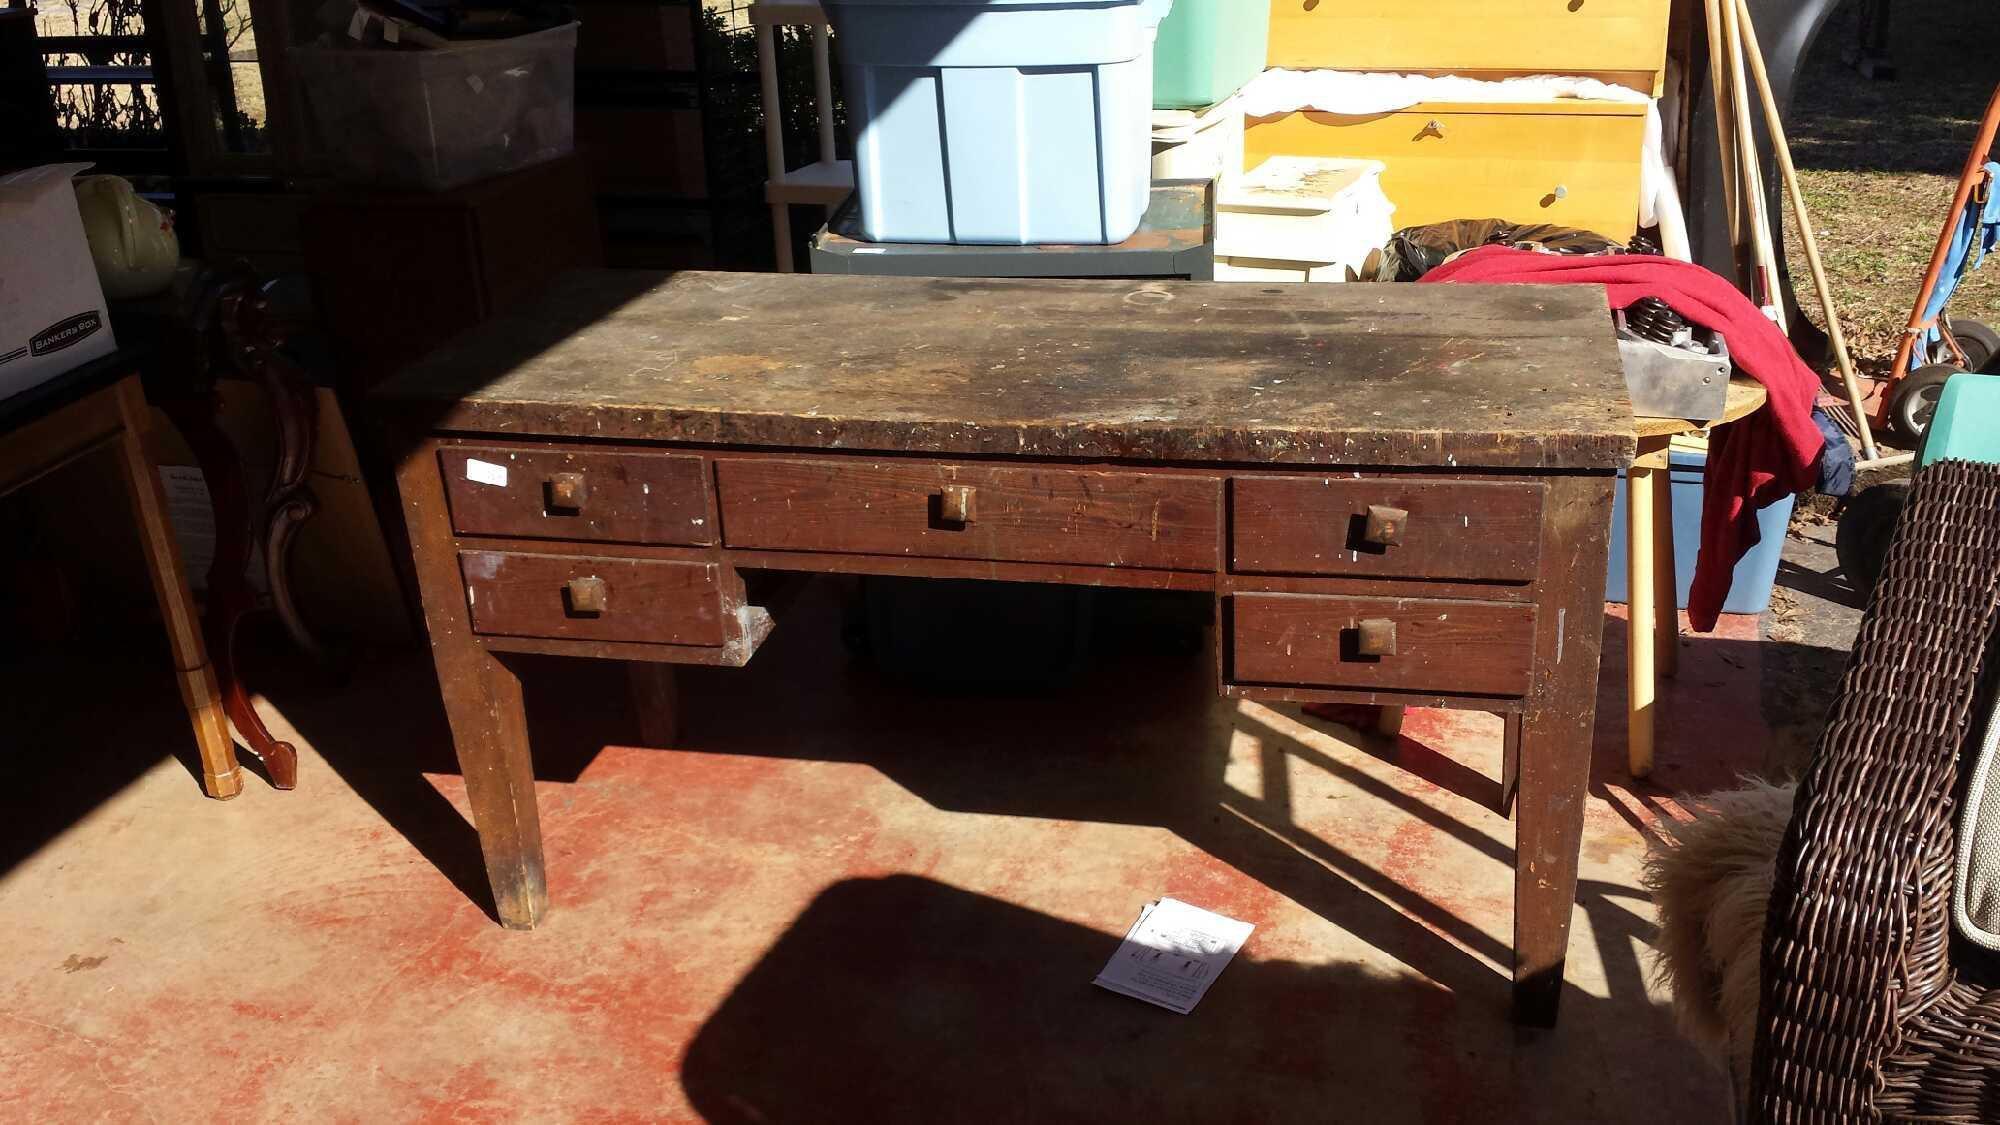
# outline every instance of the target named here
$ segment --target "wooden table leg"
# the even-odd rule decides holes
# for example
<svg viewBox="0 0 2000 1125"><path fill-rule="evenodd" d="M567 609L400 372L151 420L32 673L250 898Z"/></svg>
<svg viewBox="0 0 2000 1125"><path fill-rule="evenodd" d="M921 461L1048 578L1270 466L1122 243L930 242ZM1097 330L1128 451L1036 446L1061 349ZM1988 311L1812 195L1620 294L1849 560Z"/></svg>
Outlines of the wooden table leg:
<svg viewBox="0 0 2000 1125"><path fill-rule="evenodd" d="M499 920L509 929L533 929L547 911L547 892L532 765L519 678L503 657L485 651L465 633L439 643L434 632L433 643L445 705Z"/></svg>
<svg viewBox="0 0 2000 1125"><path fill-rule="evenodd" d="M149 415L136 375L113 386L123 431L119 442L121 469L133 509L156 599L171 642L182 696L192 720L202 768L204 790L212 797L225 800L240 794L243 784L216 677L202 637L201 621L166 511L167 503L147 438Z"/></svg>
<svg viewBox="0 0 2000 1125"><path fill-rule="evenodd" d="M1656 600L1659 587L1655 574L1656 554L1656 503L1660 473L1653 462L1665 456L1666 439L1642 439L1627 478L1628 693L1628 770L1635 779L1649 776L1654 764L1654 716L1659 616Z"/></svg>
<svg viewBox="0 0 2000 1125"><path fill-rule="evenodd" d="M676 666L670 663L632 662L627 665L633 705L639 727L641 741L644 746L659 749L671 748L677 740L679 712Z"/></svg>
<svg viewBox="0 0 2000 1125"><path fill-rule="evenodd" d="M1597 579L1606 569L1613 477L1553 477L1549 483L1541 581L1552 594L1537 616L1536 667L1542 670L1519 719L1514 952L1514 1017L1521 1024L1550 1027L1555 1021L1562 989L1590 766L1603 618L1603 587Z"/></svg>
<svg viewBox="0 0 2000 1125"><path fill-rule="evenodd" d="M397 476L439 684L468 795L499 920L510 929L532 929L548 908L543 853L524 707L517 673L504 659L485 650L473 633L434 445L425 442L409 453L398 467Z"/></svg>
<svg viewBox="0 0 2000 1125"><path fill-rule="evenodd" d="M1672 469L1670 461L1667 467L1653 470L1653 498L1654 600L1656 616L1656 674L1670 678L1677 676L1680 636L1679 625L1678 582L1674 535L1674 514L1672 496Z"/></svg>

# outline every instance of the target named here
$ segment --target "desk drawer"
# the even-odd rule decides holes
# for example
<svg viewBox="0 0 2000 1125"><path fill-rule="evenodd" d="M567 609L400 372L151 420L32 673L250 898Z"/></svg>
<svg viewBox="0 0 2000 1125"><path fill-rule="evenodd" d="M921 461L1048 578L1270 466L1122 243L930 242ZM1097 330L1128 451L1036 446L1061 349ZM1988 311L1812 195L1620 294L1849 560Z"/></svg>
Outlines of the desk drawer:
<svg viewBox="0 0 2000 1125"><path fill-rule="evenodd" d="M1230 569L1245 574L1333 575L1487 582L1528 583L1536 577L1545 486L1536 482L1290 476L1237 476L1232 483ZM1369 519L1372 510L1383 516L1407 514L1385 534L1370 538Z"/></svg>
<svg viewBox="0 0 2000 1125"><path fill-rule="evenodd" d="M1162 473L1107 472L1059 467L1000 468L972 465L776 459L719 460L716 466L724 542L731 548L848 553L1185 570L1214 570L1220 550L1220 479Z"/></svg>
<svg viewBox="0 0 2000 1125"><path fill-rule="evenodd" d="M1245 683L1503 696L1525 696L1531 681L1535 615L1534 606L1462 601L1242 593L1232 598L1229 639L1232 681ZM1362 638L1364 622L1376 636L1390 638L1394 654L1365 656Z"/></svg>
<svg viewBox="0 0 2000 1125"><path fill-rule="evenodd" d="M458 534L697 546L713 544L703 459L687 454L450 445L438 450L454 529Z"/></svg>
<svg viewBox="0 0 2000 1125"><path fill-rule="evenodd" d="M1428 104L1386 114L1359 116L1308 111L1252 120L1246 132L1246 169L1273 155L1374 159L1384 162L1381 189L1397 206L1395 221L1399 228L1467 218L1501 218L1520 223L1552 223L1595 231L1616 239L1628 239L1637 227L1645 107L1620 103L1559 100L1518 105Z"/></svg>
<svg viewBox="0 0 2000 1125"><path fill-rule="evenodd" d="M720 567L708 563L549 555L495 551L461 551L460 558L474 632L490 635L711 646L720 646L727 640Z"/></svg>

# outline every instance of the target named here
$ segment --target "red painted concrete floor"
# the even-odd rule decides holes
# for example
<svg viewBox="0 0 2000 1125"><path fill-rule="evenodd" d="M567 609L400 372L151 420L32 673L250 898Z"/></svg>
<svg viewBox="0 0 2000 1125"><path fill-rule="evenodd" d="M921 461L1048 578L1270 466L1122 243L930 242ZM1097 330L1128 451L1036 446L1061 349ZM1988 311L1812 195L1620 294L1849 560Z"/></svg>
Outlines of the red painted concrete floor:
<svg viewBox="0 0 2000 1125"><path fill-rule="evenodd" d="M506 933L489 920L474 838L426 660L415 651L369 661L342 687L315 686L273 661L265 709L301 746L300 788L280 794L256 782L228 804L200 798L163 653L146 641L15 676L0 882L9 956L0 972L0 1119L15 1121L650 1121L1679 1122L1727 1120L1725 1081L1676 1035L1645 970L1651 910L1634 877L1655 818L1677 814L1669 788L1707 789L1760 762L1754 623L1688 642L1657 786L1628 784L1622 768L1622 628L1609 628L1596 762L1562 1026L1521 1032L1506 1022L1512 825L1494 813L1500 722L1486 715L1414 711L1399 741L1365 738L1285 708L1217 701L1203 655L1144 640L1103 654L1073 687L1050 696L938 698L891 685L842 650L831 596L796 606L750 669L686 672L687 728L676 750L631 749L622 673L608 666L553 662L528 669L553 912L536 933ZM1145 901L1165 893L1256 923L1256 933L1193 1015L1174 1015L1088 984Z"/></svg>

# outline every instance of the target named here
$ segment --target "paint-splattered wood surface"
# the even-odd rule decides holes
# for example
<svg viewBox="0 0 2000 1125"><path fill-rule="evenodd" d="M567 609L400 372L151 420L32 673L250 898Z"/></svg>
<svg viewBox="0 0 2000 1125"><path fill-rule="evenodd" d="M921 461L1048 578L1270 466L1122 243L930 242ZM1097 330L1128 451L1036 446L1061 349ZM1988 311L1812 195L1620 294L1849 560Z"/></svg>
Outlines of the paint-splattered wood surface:
<svg viewBox="0 0 2000 1125"><path fill-rule="evenodd" d="M585 271L564 276L542 297L465 335L391 380L378 393L384 405L434 431L707 443L747 446L1121 460L1535 468L1610 467L1630 460L1634 426L1602 292L1594 287L1336 285L830 277L807 275Z"/></svg>

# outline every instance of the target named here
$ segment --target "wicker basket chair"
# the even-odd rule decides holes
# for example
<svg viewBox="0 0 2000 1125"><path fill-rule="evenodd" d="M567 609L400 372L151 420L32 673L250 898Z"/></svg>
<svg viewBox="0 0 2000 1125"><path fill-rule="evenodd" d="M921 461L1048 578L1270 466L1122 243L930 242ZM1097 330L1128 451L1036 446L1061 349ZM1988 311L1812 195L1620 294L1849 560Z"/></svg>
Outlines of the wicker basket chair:
<svg viewBox="0 0 2000 1125"><path fill-rule="evenodd" d="M1803 780L1778 861L1762 951L1761 1005L1749 1100L1750 1120L1775 1123L1904 1121L2000 1123L2000 975L1989 955L1954 939L1951 913L1962 753L1983 728L1997 661L1988 658L2000 594L2000 466L1947 461L1920 470L1816 753Z"/></svg>

